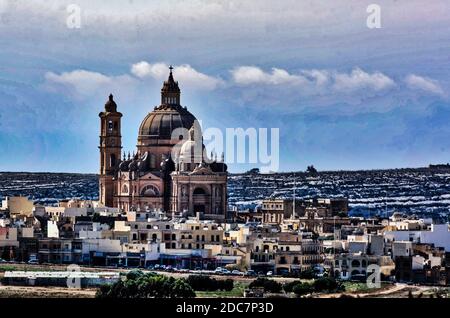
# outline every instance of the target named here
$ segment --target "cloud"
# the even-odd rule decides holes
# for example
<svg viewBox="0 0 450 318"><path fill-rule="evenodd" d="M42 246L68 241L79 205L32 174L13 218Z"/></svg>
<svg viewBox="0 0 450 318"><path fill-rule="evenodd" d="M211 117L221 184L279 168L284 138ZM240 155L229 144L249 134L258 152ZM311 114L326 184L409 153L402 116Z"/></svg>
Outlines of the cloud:
<svg viewBox="0 0 450 318"><path fill-rule="evenodd" d="M291 75L285 70L277 68L272 68L271 73L265 72L261 69L257 67L251 66L239 66L241 67L234 68L231 72L234 82L238 84L244 85L259 84L259 83L272 85L289 84L294 84L299 82L303 82L306 80L304 77L297 75Z"/></svg>
<svg viewBox="0 0 450 318"><path fill-rule="evenodd" d="M45 75L46 82L44 86L54 91L57 88L65 88L69 93L75 97L80 98L90 97L96 95L100 95L105 96L111 92L116 92L125 93L134 88L138 84L136 80L128 74L116 76L108 76L101 73L84 70L73 70L73 71L57 74L53 72L47 72Z"/></svg>
<svg viewBox="0 0 450 318"><path fill-rule="evenodd" d="M445 94L443 90L438 81L432 79L427 77L422 77L414 74L410 74L405 78L405 82L409 88L413 89L417 89L441 96L444 96Z"/></svg>
<svg viewBox="0 0 450 318"><path fill-rule="evenodd" d="M391 88L395 86L395 84L393 80L387 76L379 72L368 73L359 68L354 68L350 74L344 73L338 73L334 74L334 89L338 91L346 91L351 92L360 89L371 89L375 91L379 91Z"/></svg>
<svg viewBox="0 0 450 318"><path fill-rule="evenodd" d="M368 73L359 68L355 68L349 73L342 73L334 71L324 70L302 70L297 74L291 74L285 70L277 68L272 68L271 72L265 72L260 68L252 66L240 66L231 71L233 82L239 85L255 85L259 84L266 85L284 85L299 86L305 89L304 92L309 92L313 94L321 94L325 92L349 93L366 88L376 92L392 88L397 84L392 79L380 72Z"/></svg>
<svg viewBox="0 0 450 318"><path fill-rule="evenodd" d="M173 71L174 77L189 89L209 90L213 90L224 83L223 80L217 77L209 76L196 70L188 64L182 64L174 67ZM157 63L151 64L145 61L141 61L132 65L131 70L132 74L142 79L149 77L159 80L164 80L167 78L169 71L169 65L162 63Z"/></svg>

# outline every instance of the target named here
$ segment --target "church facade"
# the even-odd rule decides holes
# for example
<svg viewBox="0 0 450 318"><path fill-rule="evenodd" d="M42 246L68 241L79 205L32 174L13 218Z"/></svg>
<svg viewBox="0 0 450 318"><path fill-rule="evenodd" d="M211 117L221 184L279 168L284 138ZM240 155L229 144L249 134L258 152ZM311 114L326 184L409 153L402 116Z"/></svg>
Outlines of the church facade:
<svg viewBox="0 0 450 318"><path fill-rule="evenodd" d="M205 150L200 126L194 116L180 102L181 93L178 82L174 80L171 67L170 73L161 90L161 102L143 120L139 128L136 152L121 155L122 148L121 135L121 121L122 115L118 110L112 94L105 105L104 111L100 113L100 164L99 193L100 203L106 206L119 208L125 211L163 211L169 215L186 216L196 216L198 212L203 218L224 219L227 211L227 167L222 158L218 160L217 155L208 157Z"/></svg>

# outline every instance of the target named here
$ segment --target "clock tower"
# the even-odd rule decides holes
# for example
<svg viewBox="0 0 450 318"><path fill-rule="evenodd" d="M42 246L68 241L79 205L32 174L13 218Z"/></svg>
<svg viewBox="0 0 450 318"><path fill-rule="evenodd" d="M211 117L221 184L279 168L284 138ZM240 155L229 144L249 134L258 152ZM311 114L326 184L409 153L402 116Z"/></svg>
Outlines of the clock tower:
<svg viewBox="0 0 450 318"><path fill-rule="evenodd" d="M114 194L114 184L113 180L115 171L119 163L122 148L121 141L121 120L122 114L117 111L117 106L111 94L105 105L105 110L99 114L100 120L100 143L99 147L100 153L100 166L99 189L100 189L99 198L100 203L108 207L114 207L114 202L113 198Z"/></svg>

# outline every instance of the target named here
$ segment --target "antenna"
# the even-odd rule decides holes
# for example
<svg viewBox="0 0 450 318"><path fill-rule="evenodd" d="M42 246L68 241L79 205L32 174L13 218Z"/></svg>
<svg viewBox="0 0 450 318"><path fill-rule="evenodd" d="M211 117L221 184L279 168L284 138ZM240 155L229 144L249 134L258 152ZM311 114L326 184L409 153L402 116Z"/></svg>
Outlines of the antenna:
<svg viewBox="0 0 450 318"><path fill-rule="evenodd" d="M295 219L296 217L296 186L295 171L294 174L294 180L293 197L293 214L292 214Z"/></svg>

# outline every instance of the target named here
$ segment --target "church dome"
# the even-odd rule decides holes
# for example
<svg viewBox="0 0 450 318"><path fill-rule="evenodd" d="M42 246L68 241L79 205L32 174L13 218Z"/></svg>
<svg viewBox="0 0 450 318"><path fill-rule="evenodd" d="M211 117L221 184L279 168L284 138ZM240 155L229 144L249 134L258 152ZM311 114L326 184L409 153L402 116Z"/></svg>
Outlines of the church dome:
<svg viewBox="0 0 450 318"><path fill-rule="evenodd" d="M162 139L171 139L173 130L180 128L184 128L188 130L193 124L196 119L187 109L179 105L161 105L145 117L141 124L139 131L139 136L145 136L154 137Z"/></svg>
<svg viewBox="0 0 450 318"><path fill-rule="evenodd" d="M157 107L145 117L141 124L139 131L139 137L163 139L171 139L173 131L178 128L190 129L196 119L186 108L181 106L180 101L180 89L177 81L174 80L172 72L173 67L170 67L170 72L168 80L164 81L161 91L161 105ZM179 136L175 136L177 137L172 139L179 139Z"/></svg>

